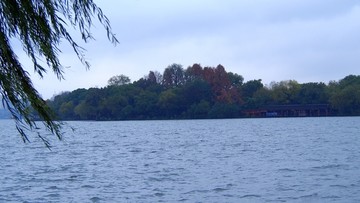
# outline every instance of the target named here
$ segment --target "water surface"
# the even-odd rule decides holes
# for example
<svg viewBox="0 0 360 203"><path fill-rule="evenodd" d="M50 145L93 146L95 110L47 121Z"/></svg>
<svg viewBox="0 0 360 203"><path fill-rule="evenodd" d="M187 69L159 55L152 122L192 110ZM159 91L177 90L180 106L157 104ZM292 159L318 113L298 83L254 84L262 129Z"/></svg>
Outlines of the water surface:
<svg viewBox="0 0 360 203"><path fill-rule="evenodd" d="M74 133L69 127L65 127L65 140L61 142L52 139L53 151L47 150L42 143L33 138L32 144L23 144L14 127L12 121L0 120L0 175L0 202L360 202L360 149L359 128L360 117L329 117L325 118L240 119L222 120L141 121L105 122L68 122L68 126L75 128Z"/></svg>

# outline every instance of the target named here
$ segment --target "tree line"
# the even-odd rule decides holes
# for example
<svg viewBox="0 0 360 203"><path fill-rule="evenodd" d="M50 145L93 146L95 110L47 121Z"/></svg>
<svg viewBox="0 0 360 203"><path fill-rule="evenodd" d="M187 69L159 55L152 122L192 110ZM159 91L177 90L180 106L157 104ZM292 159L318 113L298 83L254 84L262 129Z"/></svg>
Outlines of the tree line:
<svg viewBox="0 0 360 203"><path fill-rule="evenodd" d="M203 67L199 64L195 64L184 69L181 64L171 64L161 73L152 70L144 77L131 83L129 78L124 75L115 76L109 79L108 86L101 88L78 89L71 92L64 92L47 101L48 105L52 108L60 120L111 120L166 119L194 119L217 118L230 118L245 117L246 110L262 108L271 105L283 105L328 104L332 115L343 116L349 116L360 115L360 76L350 75L338 81L331 81L327 84L320 82L313 82L301 84L294 80L289 80L277 82L273 82L268 85L264 85L261 79L244 82L244 78L237 73L227 72L221 64L215 67Z"/></svg>

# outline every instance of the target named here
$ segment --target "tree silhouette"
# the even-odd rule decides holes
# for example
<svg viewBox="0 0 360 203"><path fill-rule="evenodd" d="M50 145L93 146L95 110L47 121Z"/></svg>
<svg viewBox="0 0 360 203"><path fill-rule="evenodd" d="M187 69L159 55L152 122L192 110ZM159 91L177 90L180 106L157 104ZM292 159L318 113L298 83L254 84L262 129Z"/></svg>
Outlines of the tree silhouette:
<svg viewBox="0 0 360 203"><path fill-rule="evenodd" d="M122 85L129 84L131 81L129 77L122 74L120 75L114 76L109 79L108 81L108 85L111 86L118 86Z"/></svg>
<svg viewBox="0 0 360 203"><path fill-rule="evenodd" d="M63 67L58 57L61 51L59 47L62 41L67 41L71 46L81 62L88 68L89 64L84 57L83 49L72 37L67 29L72 27L78 29L85 43L93 39L90 29L94 18L98 20L104 27L107 32L108 39L114 44L119 43L112 32L108 18L104 15L101 9L91 0L45 0L41 1L33 0L22 1L16 0L0 0L0 94L3 106L9 109L16 122L16 126L24 142L29 141L24 129L34 130L38 128L31 113L31 108L35 111L43 122L49 131L61 140L61 125L53 120L54 118L50 110L33 85L28 73L24 69L11 45L12 41L17 41L21 43L24 51L28 57L32 60L34 70L41 78L49 70L53 71L59 80L63 79ZM49 148L49 142L42 135L38 133L39 136ZM45 65L42 65L42 61L45 61Z"/></svg>

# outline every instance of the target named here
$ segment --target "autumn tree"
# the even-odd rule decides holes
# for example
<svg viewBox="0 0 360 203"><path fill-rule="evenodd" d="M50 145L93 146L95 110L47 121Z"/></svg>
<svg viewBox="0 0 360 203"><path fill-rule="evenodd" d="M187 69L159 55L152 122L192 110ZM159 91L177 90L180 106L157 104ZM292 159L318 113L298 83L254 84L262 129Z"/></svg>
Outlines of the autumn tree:
<svg viewBox="0 0 360 203"><path fill-rule="evenodd" d="M143 77L145 78L142 79L146 80L149 85L160 84L162 83L163 78L161 73L157 71L149 71L149 74Z"/></svg>
<svg viewBox="0 0 360 203"><path fill-rule="evenodd" d="M195 80L199 80L203 79L203 69L200 64L193 64L193 65L188 67L185 72L185 78L187 82L191 82Z"/></svg>
<svg viewBox="0 0 360 203"><path fill-rule="evenodd" d="M233 87L228 74L223 66L219 64L216 68L209 67L205 67L203 71L203 76L205 81L207 81L210 85L211 86L214 97L215 102L232 103L236 102L234 103L240 102L241 99L239 94L237 90Z"/></svg>
<svg viewBox="0 0 360 203"><path fill-rule="evenodd" d="M104 27L111 42L115 44L118 42L111 30L109 21L100 8L91 0L45 0L41 1L29 0L24 1L16 0L0 0L0 96L2 99L2 103L11 113L16 122L16 126L24 142L29 141L24 129L34 130L38 128L31 113L32 108L42 120L48 130L61 140L61 127L58 122L55 122L51 111L33 85L29 74L23 66L12 46L12 42L20 42L25 53L32 60L34 72L41 77L49 70L53 72L60 80L64 78L64 69L62 64L59 59L60 47L61 42L68 42L81 62L88 68L89 64L84 57L84 49L80 47L68 30L73 28L79 31L84 42L86 43L93 39L91 32L94 18L98 20ZM39 136L48 147L49 144L42 135L38 133Z"/></svg>

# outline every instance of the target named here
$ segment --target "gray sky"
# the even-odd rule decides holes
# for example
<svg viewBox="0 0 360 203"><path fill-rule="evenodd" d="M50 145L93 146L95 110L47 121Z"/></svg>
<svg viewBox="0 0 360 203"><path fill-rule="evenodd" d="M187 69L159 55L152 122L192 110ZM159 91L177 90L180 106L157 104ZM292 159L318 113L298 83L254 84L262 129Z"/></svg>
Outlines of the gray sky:
<svg viewBox="0 0 360 203"><path fill-rule="evenodd" d="M184 68L195 63L199 63L203 66L216 66L221 63L228 71L240 74L247 80L262 79L264 84L268 84L272 81L277 81L292 79L301 83L308 82L328 82L332 80L338 80L350 74L360 75L360 1L356 0L221 0L138 0L104 1L96 0L98 4L109 18L120 44L115 47L107 40L105 30L98 24L94 24L93 33L97 40L83 45L87 50L86 57L91 64L91 69L86 71L68 45L64 45L61 57L63 65L71 67L65 70L66 80L59 82L50 71L41 81L37 76L33 77L35 85L44 97L48 98L63 91L71 91L78 88L101 87L106 86L108 79L112 76L122 74L129 76L133 81L141 78L151 70L162 72L169 65L173 63L183 64Z"/></svg>

